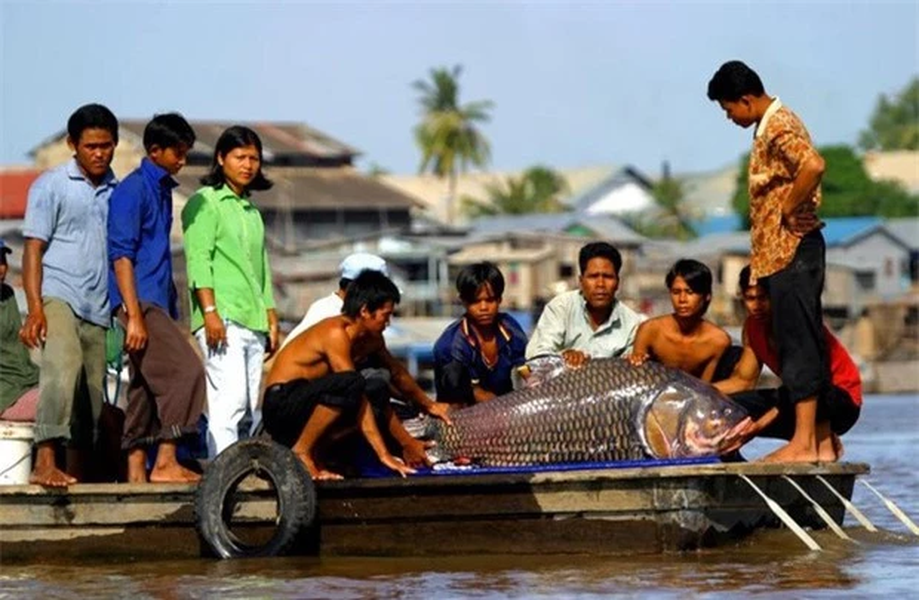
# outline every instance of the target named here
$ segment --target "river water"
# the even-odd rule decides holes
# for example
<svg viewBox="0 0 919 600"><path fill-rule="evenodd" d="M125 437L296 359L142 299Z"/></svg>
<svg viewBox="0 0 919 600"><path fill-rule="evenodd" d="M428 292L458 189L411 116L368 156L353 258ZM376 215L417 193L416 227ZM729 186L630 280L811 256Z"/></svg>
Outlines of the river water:
<svg viewBox="0 0 919 600"><path fill-rule="evenodd" d="M104 563L89 561L81 563L55 561L51 555L41 564L0 565L0 598L207 598L606 598L615 595L669 597L734 597L742 593L786 597L888 596L913 597L919 587L919 541L861 484L857 484L852 500L882 531L870 534L847 517L846 530L858 543L846 542L823 530L813 535L824 551L811 552L788 530L763 531L736 545L691 553L626 557L552 556L501 556L400 559L362 558L287 558L239 561L198 560ZM844 437L846 460L870 463L873 470L867 479L900 506L915 521L919 520L919 395L866 397L860 422ZM776 446L764 439L748 446L744 454L753 459Z"/></svg>

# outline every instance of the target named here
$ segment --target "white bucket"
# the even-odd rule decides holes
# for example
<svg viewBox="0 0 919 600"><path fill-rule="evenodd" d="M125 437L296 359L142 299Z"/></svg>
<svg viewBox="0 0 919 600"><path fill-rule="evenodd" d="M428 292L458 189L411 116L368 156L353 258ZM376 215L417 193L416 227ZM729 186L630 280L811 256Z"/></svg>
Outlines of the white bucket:
<svg viewBox="0 0 919 600"><path fill-rule="evenodd" d="M0 485L17 485L28 484L29 477L32 467L32 456L33 424L7 421L0 421Z"/></svg>

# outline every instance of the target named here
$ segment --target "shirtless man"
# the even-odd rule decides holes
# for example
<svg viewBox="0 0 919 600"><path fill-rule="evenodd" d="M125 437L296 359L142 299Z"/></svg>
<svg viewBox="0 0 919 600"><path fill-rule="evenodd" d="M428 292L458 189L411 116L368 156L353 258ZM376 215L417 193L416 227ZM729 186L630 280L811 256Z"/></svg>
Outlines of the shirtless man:
<svg viewBox="0 0 919 600"><path fill-rule="evenodd" d="M697 260L683 259L676 262L666 276L666 284L670 292L673 313L653 318L641 324L636 335L634 350L628 359L635 365L639 365L649 358L686 372L707 382L715 380L716 370L722 357L731 345L731 339L725 331L703 318L711 301L712 275L707 266ZM724 376L731 374L729 368Z"/></svg>
<svg viewBox="0 0 919 600"><path fill-rule="evenodd" d="M427 464L424 444L409 435L387 404L383 409L388 430L402 447L404 462L391 455L376 424L371 406L364 391L365 381L354 365L372 357L392 374L392 384L407 397L422 405L434 416L447 420L445 407L435 407L405 369L387 350L382 335L400 298L399 290L384 274L366 269L349 286L340 315L322 320L299 335L279 353L268 376L263 405L264 428L277 442L290 447L305 465L314 479L340 479L341 475L323 468L317 454L318 443L340 416L355 420L365 438L385 466L404 476L415 472L412 467Z"/></svg>

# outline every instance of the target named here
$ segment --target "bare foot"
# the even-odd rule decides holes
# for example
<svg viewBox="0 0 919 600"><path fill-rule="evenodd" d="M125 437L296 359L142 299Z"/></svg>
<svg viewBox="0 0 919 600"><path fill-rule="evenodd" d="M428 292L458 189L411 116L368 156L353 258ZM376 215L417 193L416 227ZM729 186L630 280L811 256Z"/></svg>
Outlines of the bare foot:
<svg viewBox="0 0 919 600"><path fill-rule="evenodd" d="M48 487L65 488L71 484L77 483L77 479L69 475L55 466L40 465L36 465L29 477L29 483Z"/></svg>
<svg viewBox="0 0 919 600"><path fill-rule="evenodd" d="M784 446L762 458L759 462L773 463L788 462L805 462L814 463L819 462L817 448L811 447L801 447L790 442Z"/></svg>
<svg viewBox="0 0 919 600"><path fill-rule="evenodd" d="M158 465L151 471L149 479L151 483L196 483L201 480L201 475L192 471L177 463L161 466Z"/></svg>
<svg viewBox="0 0 919 600"><path fill-rule="evenodd" d="M842 445L838 437L834 433L825 437L818 442L818 460L821 462L836 462L841 457L842 449Z"/></svg>
<svg viewBox="0 0 919 600"><path fill-rule="evenodd" d="M35 463L29 478L29 483L50 487L55 487L62 488L77 482L77 479L69 475L57 467L55 458L56 450L54 441L45 441L37 444Z"/></svg>
<svg viewBox="0 0 919 600"><path fill-rule="evenodd" d="M325 469L320 469L317 474L318 475L313 476L313 479L318 480L343 480L344 478L342 475Z"/></svg>
<svg viewBox="0 0 919 600"><path fill-rule="evenodd" d="M341 475L333 472L321 467L315 463L308 453L295 452L295 454L300 461L305 465L312 479L317 480L340 480L345 478Z"/></svg>
<svg viewBox="0 0 919 600"><path fill-rule="evenodd" d="M134 448L128 451L127 462L127 479L128 483L148 483L146 468L147 453L145 448L140 447Z"/></svg>
<svg viewBox="0 0 919 600"><path fill-rule="evenodd" d="M834 451L836 456L836 461L841 460L844 454L845 450L840 438L837 434L833 433L831 435L831 439Z"/></svg>

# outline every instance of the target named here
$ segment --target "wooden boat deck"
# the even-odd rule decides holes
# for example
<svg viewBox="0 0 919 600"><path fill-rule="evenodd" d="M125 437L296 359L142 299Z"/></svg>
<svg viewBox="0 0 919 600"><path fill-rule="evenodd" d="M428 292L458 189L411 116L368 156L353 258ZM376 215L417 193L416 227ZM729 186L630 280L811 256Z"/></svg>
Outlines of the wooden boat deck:
<svg viewBox="0 0 919 600"><path fill-rule="evenodd" d="M804 526L823 527L809 503L781 475L789 475L840 524L845 512L840 500L814 477L821 474L843 497L851 498L855 477L870 470L862 463L806 464L729 463L701 465L499 474L456 474L401 478L357 479L317 483L318 516L313 538L303 552L342 555L398 555L587 553L612 554L690 549L718 544L744 535L757 528L775 526L778 522L758 495L738 475L746 475ZM174 558L201 555L193 513L196 485L78 484L60 491L34 486L0 486L0 560L58 557L117 556ZM235 527L255 535L273 526L277 513L273 489L257 480L243 486L233 519Z"/></svg>

